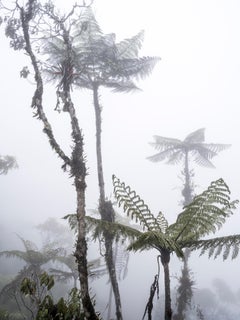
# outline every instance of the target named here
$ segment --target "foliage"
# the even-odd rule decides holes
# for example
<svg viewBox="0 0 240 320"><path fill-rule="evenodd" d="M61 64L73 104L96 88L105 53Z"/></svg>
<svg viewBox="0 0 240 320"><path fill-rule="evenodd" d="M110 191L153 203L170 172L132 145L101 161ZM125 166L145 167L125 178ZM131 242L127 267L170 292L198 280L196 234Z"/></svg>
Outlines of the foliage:
<svg viewBox="0 0 240 320"><path fill-rule="evenodd" d="M182 190L182 194L184 199L183 204L185 205L189 204L192 200L194 195L194 188L192 180L192 177L194 174L193 170L190 170L189 166L190 158L197 164L204 167L214 168L213 164L210 160L214 157L221 151L231 146L228 144L223 144L205 143L205 129L201 128L191 133L183 140L176 139L159 136L154 135L154 142L150 143L158 152L158 153L154 155L147 158L149 160L153 162L157 162L167 160L167 164L174 165L183 162L184 167L182 172L184 179L184 185Z"/></svg>
<svg viewBox="0 0 240 320"><path fill-rule="evenodd" d="M67 320L73 320L71 319L81 320L85 319L84 312L83 314L79 290L77 288L73 288L70 292L67 299L65 301L62 297L55 303L53 299L49 293L49 291L54 285L54 281L53 276L49 276L45 271L44 273L40 274L37 280L40 284L41 289L46 292L45 297L39 300L39 299L36 295L36 288L40 286L38 283L29 278L24 278L21 285L21 292L27 296L30 296L31 301L35 301L38 306L38 308L35 319L38 320L60 320L58 319Z"/></svg>
<svg viewBox="0 0 240 320"><path fill-rule="evenodd" d="M170 295L165 297L165 319L171 319L170 288L170 282L168 268L168 264L170 260L170 253L174 252L179 257L183 257L183 248L198 249L202 249L211 253L211 243L215 246L220 243L225 244L229 250L232 247L239 247L240 235L227 237L215 238L207 240L201 240L199 239L219 230L223 225L228 217L233 214L233 211L238 201L230 202L230 191L223 179L212 182L208 189L201 194L195 197L189 205L185 206L183 211L179 214L175 223L168 225L162 213L155 218L143 201L136 193L114 176L113 177L114 192L119 206L123 206L124 211L133 218L140 222L144 230L138 234L136 239L131 242L128 248L130 250L143 250L151 248L157 249L160 253L161 261L163 265L165 273L165 294ZM238 252L235 248L233 259L237 256Z"/></svg>
<svg viewBox="0 0 240 320"><path fill-rule="evenodd" d="M71 78L70 83L76 85L81 88L85 88L93 90L95 86L104 86L119 92L126 92L138 89L131 78L143 78L149 75L156 63L159 59L155 57L138 57L138 52L142 46L143 38L143 30L131 38L122 40L118 43L115 42L115 34L103 34L99 25L90 7L83 9L80 16L73 23L71 32L72 42L72 51ZM58 81L58 88L62 87L64 80L64 73L66 69L65 60L67 49L66 44L58 37L50 37L48 41L44 43L43 52L47 57L45 70L49 79Z"/></svg>
<svg viewBox="0 0 240 320"><path fill-rule="evenodd" d="M25 262L25 265L13 279L3 287L0 293L0 296L3 301L13 300L17 306L21 313L29 313L33 315L36 313L37 304L37 300L41 300L44 293L41 289L40 291L41 284L38 280L39 275L43 272L42 267L50 261L54 261L61 252L61 248L52 248L51 244L49 243L44 246L40 252L37 247L32 241L26 240L19 236L19 240L20 239L24 247L25 251L20 250L16 250L4 251L0 252L0 257L4 256L8 258L17 258ZM35 296L34 300L25 299L25 298L22 294L23 288L27 288L31 291L33 296ZM25 283L24 284L26 278L32 279Z"/></svg>
<svg viewBox="0 0 240 320"><path fill-rule="evenodd" d="M148 157L148 159L154 162L162 161L167 159L167 164L176 164L183 160L186 153L190 153L194 162L201 166L208 167L214 167L213 163L210 160L214 157L221 151L232 146L229 144L224 144L204 143L205 137L205 129L201 128L191 133L182 141L178 139L168 138L154 135L155 142L149 143L159 152L155 155Z"/></svg>
<svg viewBox="0 0 240 320"><path fill-rule="evenodd" d="M47 137L50 145L63 162L62 168L65 172L67 169L73 179L77 197L78 233L76 244L75 254L78 264L79 279L81 283L81 297L86 317L95 320L99 319L96 314L89 294L87 272L87 245L85 236L86 232L84 219L85 215L85 202L86 176L87 172L83 150L83 136L78 121L75 108L71 96L71 70L72 60L71 38L68 31L76 11L86 6L85 0L82 4L75 4L67 16L56 11L52 0L45 3L35 0L29 0L20 4L17 2L13 3L11 9L1 4L1 8L6 12L5 19L7 34L14 49L23 49L25 53L28 57L32 65L36 87L33 94L31 106L35 117L40 120L43 126L43 132ZM45 112L43 92L45 84L43 78L43 67L39 53L41 48L42 40L50 35L53 36L57 34L67 47L66 54L62 67L64 68L63 74L64 78L61 86L61 90L57 92L57 98L59 102L63 104L63 108L69 115L71 129L71 151L70 156L66 154L57 140L54 134L52 127ZM16 18L16 23L13 23L14 27L9 31L8 25ZM23 77L27 74L22 72Z"/></svg>
<svg viewBox="0 0 240 320"><path fill-rule="evenodd" d="M14 157L12 156L6 155L8 156L1 156L0 154L0 175L3 174L7 174L9 170L15 169L18 168L18 165Z"/></svg>

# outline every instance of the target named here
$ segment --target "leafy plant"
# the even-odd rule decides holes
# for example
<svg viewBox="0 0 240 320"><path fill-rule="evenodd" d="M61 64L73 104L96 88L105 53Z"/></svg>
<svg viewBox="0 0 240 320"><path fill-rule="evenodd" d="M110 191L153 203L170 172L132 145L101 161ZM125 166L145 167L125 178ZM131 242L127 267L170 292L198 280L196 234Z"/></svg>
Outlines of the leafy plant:
<svg viewBox="0 0 240 320"><path fill-rule="evenodd" d="M50 80L57 81L57 87L58 95L61 96L62 89L66 86L68 81L71 86L76 86L79 88L86 88L92 90L95 114L96 132L96 147L98 178L99 192L99 210L102 220L111 222L114 221L115 217L111 202L106 200L104 182L102 152L101 147L102 143L101 139L102 123L101 114L102 108L100 104L99 93L100 87L106 87L111 89L116 92L127 92L139 89L132 79L144 78L149 75L156 63L159 59L155 57L139 57L138 53L142 45L143 39L143 32L140 32L132 38L126 39L118 43L115 40L115 34L103 34L91 8L85 8L73 26L71 34L72 38L71 48L72 52L70 64L66 59L68 48L67 44L58 37L51 37L45 44L43 51L47 56L46 72ZM106 231L104 235L106 255L106 261L115 298L117 319L122 319L120 294L116 274L113 255L113 240L110 232ZM59 103L57 103L57 108L59 111Z"/></svg>
<svg viewBox="0 0 240 320"><path fill-rule="evenodd" d="M201 238L215 232L221 228L228 217L232 215L237 201L230 202L230 192L228 187L222 179L212 182L208 189L194 198L192 202L184 208L183 212L179 214L175 223L168 225L167 221L161 212L155 217L141 198L128 186L123 183L113 175L114 193L118 203L131 218L139 222L143 228L142 232L135 229L130 230L130 227L124 231L134 239L127 249L135 251L140 250L140 251L153 248L159 252L161 261L164 271L165 295L165 320L170 320L172 316L170 288L169 265L171 253L175 253L180 258L184 258L183 249L188 248L192 250L198 249L202 249L202 253L208 251L211 257L211 253L215 248L217 251L215 257L221 254L218 246L225 245L229 252L233 248L232 258L236 258L236 252L235 247L239 245L240 235L209 239L207 240L201 240Z"/></svg>
<svg viewBox="0 0 240 320"><path fill-rule="evenodd" d="M191 133L182 141L178 139L164 137L155 135L154 138L155 141L150 143L158 152L158 153L154 155L147 158L149 160L153 162L158 162L166 160L166 163L173 165L178 163L183 162L184 167L183 169L184 185L182 193L184 200L183 205L189 204L192 200L194 195L193 184L191 180L191 176L193 175L193 171L189 167L189 163L191 159L197 164L204 167L214 168L213 164L210 160L214 157L221 151L232 146L228 144L205 143L205 129L201 128Z"/></svg>
<svg viewBox="0 0 240 320"><path fill-rule="evenodd" d="M6 155L8 156L1 156L0 154L0 175L3 174L7 174L9 170L15 169L18 168L18 165L15 158L12 156Z"/></svg>
<svg viewBox="0 0 240 320"><path fill-rule="evenodd" d="M58 319L67 320L73 320L71 319L80 320L84 320L85 318L81 303L80 292L77 288L73 288L68 295L68 299L61 298L55 303L49 291L54 287L54 280L53 276L51 276L44 272L45 273L40 274L38 278L35 281L30 278L24 278L21 285L21 291L25 296L29 296L32 301L34 301L38 308L36 313L35 320L60 320ZM37 287L41 289L42 292L45 292L44 298L39 299L36 295L36 289Z"/></svg>

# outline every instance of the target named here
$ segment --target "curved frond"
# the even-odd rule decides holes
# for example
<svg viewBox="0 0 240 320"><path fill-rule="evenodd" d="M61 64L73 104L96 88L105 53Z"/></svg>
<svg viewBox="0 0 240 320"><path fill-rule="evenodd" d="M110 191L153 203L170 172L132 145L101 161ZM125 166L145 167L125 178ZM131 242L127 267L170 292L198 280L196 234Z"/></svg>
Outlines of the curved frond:
<svg viewBox="0 0 240 320"><path fill-rule="evenodd" d="M202 129L199 129L193 132L186 136L186 139L185 137L184 142L189 144L196 143L200 143L204 142L205 138L205 128L200 128Z"/></svg>
<svg viewBox="0 0 240 320"><path fill-rule="evenodd" d="M133 59L138 57L138 53L141 48L143 40L144 40L144 31L142 30L136 35L131 38L127 39L125 39L116 44L117 51L117 55L119 59Z"/></svg>
<svg viewBox="0 0 240 320"><path fill-rule="evenodd" d="M176 149L180 147L182 143L181 140L172 138L164 137L156 135L153 136L153 137L155 141L156 142L150 143L156 150L163 151L170 148L171 149Z"/></svg>
<svg viewBox="0 0 240 320"><path fill-rule="evenodd" d="M140 57L142 58L133 59L129 59L117 60L116 62L116 66L112 68L112 76L118 78L127 78L131 77L139 79L143 79L148 76L149 76L156 64L160 59L161 58L155 57Z"/></svg>
<svg viewBox="0 0 240 320"><path fill-rule="evenodd" d="M202 145L192 144L194 145L191 145L190 153L191 153L193 157L193 161L199 165L200 166L212 168L214 168L214 166L210 160L208 160L217 155L216 153L210 150L209 150Z"/></svg>
<svg viewBox="0 0 240 320"><path fill-rule="evenodd" d="M213 182L212 182L208 189L201 194L195 197L191 203L185 207L184 211L178 216L176 223L170 225L167 231L170 234L177 240L183 242L187 242L191 240L198 240L199 238L214 232L221 228L227 217L229 217L232 213L232 209L234 209L237 202L238 201L230 202L230 192L228 187L222 178L218 180Z"/></svg>
<svg viewBox="0 0 240 320"><path fill-rule="evenodd" d="M67 220L72 231L73 229L77 234L77 229L78 225L77 216L76 214L69 214L65 216L64 215L63 219Z"/></svg>
<svg viewBox="0 0 240 320"><path fill-rule="evenodd" d="M200 255L202 255L206 253L208 253L209 258L212 257L215 259L220 256L222 256L223 260L225 260L229 258L234 259L238 256L240 247L240 234L236 235L234 235L214 238L214 239L203 240L193 241L186 244L186 247L190 248L192 251L195 250L200 250Z"/></svg>
<svg viewBox="0 0 240 320"><path fill-rule="evenodd" d="M89 7L82 10L82 11L75 25L75 27L72 34L73 42L73 46L81 50L81 48L85 48L86 43L90 43L95 40L99 38L102 34L101 28L100 27L96 19L92 9Z"/></svg>
<svg viewBox="0 0 240 320"><path fill-rule="evenodd" d="M0 257L3 256L5 256L7 258L18 258L25 261L26 262L28 262L28 258L27 253L19 250L13 250L9 251L4 251L0 252Z"/></svg>
<svg viewBox="0 0 240 320"><path fill-rule="evenodd" d="M123 209L127 214L129 216L133 219L140 222L141 225L149 231L157 230L162 232L157 220L150 211L148 207L140 197L136 193L136 192L131 190L129 186L125 186L125 184L120 182L120 180L114 176L111 178L113 179L114 193L119 206L123 205Z"/></svg>
<svg viewBox="0 0 240 320"><path fill-rule="evenodd" d="M118 80L120 81L113 80L109 79L111 80L104 81L103 80L102 85L105 85L104 86L112 89L112 92L124 92L126 93L135 91L139 91L140 89L136 86L134 82L130 80Z"/></svg>
<svg viewBox="0 0 240 320"><path fill-rule="evenodd" d="M216 154L231 147L231 144L222 144L208 143L204 143L203 145L206 149L210 150L214 153Z"/></svg>
<svg viewBox="0 0 240 320"><path fill-rule="evenodd" d="M216 156L217 156L218 152L219 152L226 149L230 147L232 145L226 144L207 144L203 143L199 144L198 143L194 143L189 146L189 150L193 156L193 159L198 165L206 167L214 168L214 166L210 160L211 159Z"/></svg>
<svg viewBox="0 0 240 320"><path fill-rule="evenodd" d="M162 213L163 212L159 212L159 214L158 214L156 219L163 233L165 233L165 232L168 227L168 222L165 217Z"/></svg>
<svg viewBox="0 0 240 320"><path fill-rule="evenodd" d="M167 163L170 164L175 164L179 162L182 158L183 156L183 152L173 147L170 147L152 156L147 157L147 159L153 162L158 162L163 161L167 159L168 160Z"/></svg>
<svg viewBox="0 0 240 320"><path fill-rule="evenodd" d="M167 250L170 252L174 252L176 253L178 257L184 257L183 252L179 244L165 234L159 232L153 231L147 231L149 232L145 232L138 236L139 237L128 246L128 250L138 251L139 250L141 251L150 249L154 248L161 252L161 250Z"/></svg>
<svg viewBox="0 0 240 320"><path fill-rule="evenodd" d="M141 232L138 230L132 227L120 224L121 223L111 222L105 221L100 219L96 219L92 217L88 216L85 216L86 220L88 228L88 229L92 231L92 236L94 240L95 240L102 236L106 231L111 233L111 236L117 241L119 241L119 238L123 240L128 238L130 239L134 239L138 237Z"/></svg>

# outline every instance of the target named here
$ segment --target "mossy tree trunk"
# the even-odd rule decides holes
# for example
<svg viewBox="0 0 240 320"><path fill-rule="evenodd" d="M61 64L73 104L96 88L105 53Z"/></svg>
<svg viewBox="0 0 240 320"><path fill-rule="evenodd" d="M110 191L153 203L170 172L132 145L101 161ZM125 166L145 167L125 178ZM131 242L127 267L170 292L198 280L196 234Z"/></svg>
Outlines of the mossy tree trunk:
<svg viewBox="0 0 240 320"><path fill-rule="evenodd" d="M102 220L110 222L114 222L115 218L114 211L111 201L106 201L105 195L105 191L103 169L102 153L101 140L102 125L101 112L101 107L99 101L98 86L95 82L93 85L93 98L95 114L96 128L96 145L97 163L97 167L99 190L100 195L99 200L99 211ZM120 293L116 273L115 262L114 258L113 249L113 237L110 231L105 231L104 233L105 251L105 258L113 291L115 299L116 310L116 314L117 320L122 320L122 314Z"/></svg>
<svg viewBox="0 0 240 320"><path fill-rule="evenodd" d="M56 140L53 133L52 128L45 114L42 103L43 89L43 83L41 74L36 57L32 49L29 28L29 24L33 16L33 12L36 4L36 0L29 0L26 5L27 11L22 7L17 6L20 11L20 19L22 27L25 44L25 49L32 63L35 75L36 87L31 106L36 112L35 116L42 121L44 127L43 132L47 135L50 144L53 149L64 162L63 168L69 167L73 178L77 197L77 209L78 231L75 255L77 260L81 290L81 297L86 319L93 320L97 320L99 319L95 312L89 293L88 284L87 251L85 219L85 193L86 185L85 181L86 175L86 170L83 152L83 140L82 135L75 112L75 109L71 99L70 90L70 83L65 82L63 85L63 96L62 101L64 105L64 110L69 113L72 131L73 149L72 154L70 158L65 154ZM68 34L60 20L59 23L63 33L63 38L68 50L68 55L66 63L72 63L71 58L71 43Z"/></svg>

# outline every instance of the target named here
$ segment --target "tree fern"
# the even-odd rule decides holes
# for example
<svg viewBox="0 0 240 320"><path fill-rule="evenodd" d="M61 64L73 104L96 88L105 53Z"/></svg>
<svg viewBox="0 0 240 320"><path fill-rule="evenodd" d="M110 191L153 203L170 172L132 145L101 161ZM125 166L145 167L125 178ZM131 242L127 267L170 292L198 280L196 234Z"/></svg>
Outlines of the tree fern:
<svg viewBox="0 0 240 320"><path fill-rule="evenodd" d="M218 181L212 182L208 189L201 194L195 197L191 204L186 206L184 210L178 217L176 223L172 224L168 229L168 233L177 240L187 241L208 235L210 233L214 233L221 228L227 218L232 214L232 210L235 206L236 202L230 202L230 198L229 196L230 192L228 188L223 179L219 179Z"/></svg>
<svg viewBox="0 0 240 320"><path fill-rule="evenodd" d="M217 237L213 239L212 239L193 241L186 244L191 250L200 250L200 255L208 254L209 258L213 257L215 259L220 256L222 256L223 260L225 260L229 258L234 259L238 256L240 247L240 235L230 235L232 236Z"/></svg>
<svg viewBox="0 0 240 320"><path fill-rule="evenodd" d="M152 231L158 230L157 231L161 232L161 225L158 223L161 222L163 230L165 230L166 224L166 220L163 215L159 216L159 222L150 211L148 207L140 197L136 193L136 192L131 190L129 186L125 186L125 184L120 182L120 180L113 175L113 179L114 193L120 207L122 204L124 210L132 219L135 218L136 222L139 221L143 228Z"/></svg>

